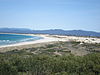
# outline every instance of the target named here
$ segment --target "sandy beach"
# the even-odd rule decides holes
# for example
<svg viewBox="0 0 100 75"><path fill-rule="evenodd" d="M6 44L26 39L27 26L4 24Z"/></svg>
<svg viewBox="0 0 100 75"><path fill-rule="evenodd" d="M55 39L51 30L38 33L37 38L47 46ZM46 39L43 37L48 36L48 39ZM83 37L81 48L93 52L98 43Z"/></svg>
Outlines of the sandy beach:
<svg viewBox="0 0 100 75"><path fill-rule="evenodd" d="M19 49L28 48L36 46L38 46L51 43L62 41L63 42L67 41L65 42L70 41L78 41L82 43L82 42L87 43L100 43L100 38L86 37L81 37L71 36L67 36L55 35L41 34L23 34L21 35L25 35L36 36L43 37L43 39L35 40L36 41L23 42L15 44L8 45L0 46L0 52L4 51L8 50L7 51L11 49Z"/></svg>
<svg viewBox="0 0 100 75"><path fill-rule="evenodd" d="M63 39L58 38L47 36L49 35L41 35L29 34L20 34L23 35L36 36L42 37L43 39L36 40L25 42L23 42L15 44L8 45L0 46L0 48L7 47L18 46L25 45L34 44L43 43L56 41L66 41Z"/></svg>

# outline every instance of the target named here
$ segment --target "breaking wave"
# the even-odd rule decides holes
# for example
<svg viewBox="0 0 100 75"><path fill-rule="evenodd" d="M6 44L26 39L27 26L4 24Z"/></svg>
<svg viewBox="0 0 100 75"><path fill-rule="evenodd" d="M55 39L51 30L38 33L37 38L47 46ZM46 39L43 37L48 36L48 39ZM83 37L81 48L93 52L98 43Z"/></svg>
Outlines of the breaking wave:
<svg viewBox="0 0 100 75"><path fill-rule="evenodd" d="M37 39L42 39L42 37L33 36L19 35L14 34L16 35L12 34L0 34L0 45L6 45L18 43L23 42L30 41L39 40Z"/></svg>

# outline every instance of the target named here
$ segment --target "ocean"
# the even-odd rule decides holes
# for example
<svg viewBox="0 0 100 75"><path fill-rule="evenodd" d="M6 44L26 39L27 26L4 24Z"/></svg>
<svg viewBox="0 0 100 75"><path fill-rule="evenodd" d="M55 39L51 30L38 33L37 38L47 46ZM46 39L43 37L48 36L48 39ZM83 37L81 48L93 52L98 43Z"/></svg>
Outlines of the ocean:
<svg viewBox="0 0 100 75"><path fill-rule="evenodd" d="M5 45L16 44L17 43L29 41L34 41L35 40L42 39L42 37L34 36L25 35L17 34L0 34L0 46Z"/></svg>

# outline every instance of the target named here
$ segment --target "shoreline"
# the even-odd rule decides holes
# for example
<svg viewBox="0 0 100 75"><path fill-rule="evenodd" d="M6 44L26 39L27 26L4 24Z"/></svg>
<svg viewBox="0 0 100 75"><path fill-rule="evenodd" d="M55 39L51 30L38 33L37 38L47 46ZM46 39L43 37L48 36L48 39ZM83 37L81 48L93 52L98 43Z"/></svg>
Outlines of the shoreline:
<svg viewBox="0 0 100 75"><path fill-rule="evenodd" d="M36 36L44 38L42 39L36 40L24 42L14 44L8 45L6 45L0 46L0 52L4 52L9 51L16 49L22 50L20 49L22 49L35 47L40 46L47 44L58 42L60 41L65 42L73 41L80 42L80 44L86 43L93 44L100 43L100 38L85 37L69 36L57 35L41 34L21 34L19 35L23 35ZM8 33L11 34L15 34L13 33Z"/></svg>
<svg viewBox="0 0 100 75"><path fill-rule="evenodd" d="M24 35L33 36L42 37L42 39L35 40L23 42L17 43L16 44L4 45L0 46L0 48L11 47L18 46L29 45L33 44L44 43L56 41L64 41L64 40L57 38L52 37L48 37L48 35L38 34L18 34L20 35ZM10 34L15 34L13 33L9 33ZM8 33L4 33L5 34L9 34ZM0 34L3 34L3 33L1 33Z"/></svg>

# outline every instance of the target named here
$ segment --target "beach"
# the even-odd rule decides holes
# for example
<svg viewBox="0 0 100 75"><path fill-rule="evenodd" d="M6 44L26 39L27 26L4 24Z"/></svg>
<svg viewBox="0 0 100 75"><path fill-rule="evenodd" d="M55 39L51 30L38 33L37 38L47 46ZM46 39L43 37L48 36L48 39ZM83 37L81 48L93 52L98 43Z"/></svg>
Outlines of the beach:
<svg viewBox="0 0 100 75"><path fill-rule="evenodd" d="M100 38L86 37L80 37L74 36L70 36L56 35L42 34L21 34L23 35L36 36L42 37L44 39L35 40L33 41L23 42L15 44L8 45L0 46L0 52L3 52L15 49L17 49L30 48L43 45L57 42L61 41L64 42L72 41L81 42L80 44L84 43L82 42L87 43L95 43L93 44L98 43L100 43Z"/></svg>
<svg viewBox="0 0 100 75"><path fill-rule="evenodd" d="M0 46L0 48L7 47L17 46L26 45L32 44L43 43L56 41L66 41L63 39L58 38L47 36L49 35L41 35L29 34L20 34L23 35L36 36L42 37L43 39L36 40L24 42L19 43L15 44L8 45Z"/></svg>

